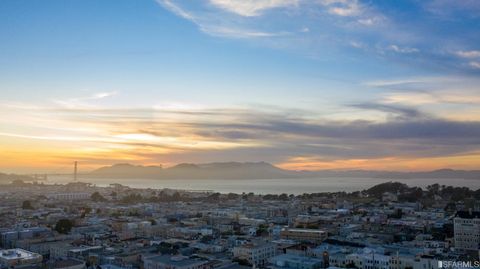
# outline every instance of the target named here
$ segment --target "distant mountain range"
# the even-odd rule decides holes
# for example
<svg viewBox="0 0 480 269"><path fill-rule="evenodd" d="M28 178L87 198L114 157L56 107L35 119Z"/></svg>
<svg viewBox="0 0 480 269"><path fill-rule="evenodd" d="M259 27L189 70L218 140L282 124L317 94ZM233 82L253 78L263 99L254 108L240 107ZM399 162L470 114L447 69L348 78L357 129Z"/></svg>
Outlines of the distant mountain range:
<svg viewBox="0 0 480 269"><path fill-rule="evenodd" d="M305 177L302 172L291 171L282 169L265 162L251 163L226 162L224 163L192 164L184 163L165 169L160 166L137 166L129 164L116 164L112 166L103 167L93 171L88 175L95 177L120 178L145 178L168 179L259 179L282 178L292 178Z"/></svg>
<svg viewBox="0 0 480 269"><path fill-rule="evenodd" d="M89 176L99 178L140 178L163 179L266 179L295 178L353 178L371 178L400 179L445 178L480 179L480 170L462 170L444 169L422 172L403 172L381 171L355 170L332 170L310 171L301 171L285 170L265 162L248 162L244 163L236 162L224 162L222 163L192 164L188 163L179 164L175 166L167 168L163 168L160 166L139 166L128 164L117 164L100 168L89 173Z"/></svg>

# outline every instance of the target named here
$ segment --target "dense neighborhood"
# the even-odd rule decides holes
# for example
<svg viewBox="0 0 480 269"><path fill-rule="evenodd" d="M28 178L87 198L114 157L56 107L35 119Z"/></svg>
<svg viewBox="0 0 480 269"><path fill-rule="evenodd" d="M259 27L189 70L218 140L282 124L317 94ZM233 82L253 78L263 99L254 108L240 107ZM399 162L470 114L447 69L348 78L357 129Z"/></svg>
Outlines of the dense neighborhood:
<svg viewBox="0 0 480 269"><path fill-rule="evenodd" d="M118 184L101 187L79 182L60 184L27 183L17 180L3 186L0 192L0 264L2 268L45 268L68 269L99 268L106 269L223 269L264 268L307 269L330 268L395 269L405 268L428 269L447 267L475 267L478 260L480 233L479 192L464 188L433 185L423 189L393 182L384 183L360 192L316 193L299 195L275 194L263 195L185 191L168 189L136 189Z"/></svg>

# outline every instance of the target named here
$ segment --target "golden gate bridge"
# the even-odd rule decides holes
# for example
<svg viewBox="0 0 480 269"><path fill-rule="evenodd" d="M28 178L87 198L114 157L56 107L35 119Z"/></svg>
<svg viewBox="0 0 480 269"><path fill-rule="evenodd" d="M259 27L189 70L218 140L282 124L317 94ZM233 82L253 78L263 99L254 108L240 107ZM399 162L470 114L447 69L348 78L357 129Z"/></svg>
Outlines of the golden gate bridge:
<svg viewBox="0 0 480 269"><path fill-rule="evenodd" d="M32 178L36 181L48 181L48 177L51 176L72 176L74 182L77 182L79 174L78 171L78 163L76 160L73 164L73 171L71 172L58 172L56 171L62 170L66 168L66 166L60 168L55 171L47 173L45 173L25 174L25 176L28 176Z"/></svg>

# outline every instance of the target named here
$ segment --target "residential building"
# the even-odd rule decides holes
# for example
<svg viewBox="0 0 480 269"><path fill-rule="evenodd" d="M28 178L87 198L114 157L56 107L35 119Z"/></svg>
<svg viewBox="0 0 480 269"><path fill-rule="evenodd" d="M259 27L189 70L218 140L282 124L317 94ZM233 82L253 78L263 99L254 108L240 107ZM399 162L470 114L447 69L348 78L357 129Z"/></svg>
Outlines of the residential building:
<svg viewBox="0 0 480 269"><path fill-rule="evenodd" d="M0 266L8 268L14 268L31 265L37 265L41 264L42 260L42 255L32 252L16 248L18 249L9 249L0 251Z"/></svg>
<svg viewBox="0 0 480 269"><path fill-rule="evenodd" d="M455 216L454 221L454 236L455 248L462 250L471 250L478 251L480 242L480 212L476 211L458 211Z"/></svg>
<svg viewBox="0 0 480 269"><path fill-rule="evenodd" d="M263 267L268 263L269 259L276 255L276 245L272 243L249 243L234 247L233 254L234 258L247 261L249 264L254 265L258 267Z"/></svg>
<svg viewBox="0 0 480 269"><path fill-rule="evenodd" d="M313 229L309 229L289 228L283 228L280 234L282 239L287 239L300 241L301 242L320 243L326 239L327 239L328 235L327 231Z"/></svg>
<svg viewBox="0 0 480 269"><path fill-rule="evenodd" d="M144 258L144 269L211 269L211 264L207 261L198 259L194 259L182 256L158 255Z"/></svg>

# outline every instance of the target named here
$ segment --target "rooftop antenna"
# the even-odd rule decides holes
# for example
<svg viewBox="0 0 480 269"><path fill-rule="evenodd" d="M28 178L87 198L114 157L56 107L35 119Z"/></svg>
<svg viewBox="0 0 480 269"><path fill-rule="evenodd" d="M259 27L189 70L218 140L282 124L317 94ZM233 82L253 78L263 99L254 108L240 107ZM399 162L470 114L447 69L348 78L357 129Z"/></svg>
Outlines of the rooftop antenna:
<svg viewBox="0 0 480 269"><path fill-rule="evenodd" d="M75 161L74 164L74 182L78 181L77 180L77 161Z"/></svg>

